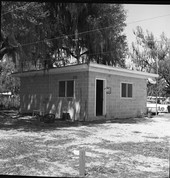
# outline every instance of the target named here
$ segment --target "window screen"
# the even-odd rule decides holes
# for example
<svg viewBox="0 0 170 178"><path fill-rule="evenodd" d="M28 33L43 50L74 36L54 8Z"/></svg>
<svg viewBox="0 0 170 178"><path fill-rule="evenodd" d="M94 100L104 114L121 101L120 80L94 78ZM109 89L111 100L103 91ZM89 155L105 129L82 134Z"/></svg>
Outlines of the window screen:
<svg viewBox="0 0 170 178"><path fill-rule="evenodd" d="M128 84L128 97L132 97L132 84Z"/></svg>
<svg viewBox="0 0 170 178"><path fill-rule="evenodd" d="M59 97L74 97L74 81L72 80L68 81L59 81Z"/></svg>
<svg viewBox="0 0 170 178"><path fill-rule="evenodd" d="M73 97L74 93L74 82L72 81L67 81L67 95L65 96L69 97Z"/></svg>
<svg viewBox="0 0 170 178"><path fill-rule="evenodd" d="M126 97L126 84L124 83L122 83L122 97Z"/></svg>
<svg viewBox="0 0 170 178"><path fill-rule="evenodd" d="M60 81L59 84L59 97L65 97L65 89L66 85L65 87L65 81Z"/></svg>
<svg viewBox="0 0 170 178"><path fill-rule="evenodd" d="M121 86L121 97L125 97L132 98L132 84L124 83L122 83Z"/></svg>

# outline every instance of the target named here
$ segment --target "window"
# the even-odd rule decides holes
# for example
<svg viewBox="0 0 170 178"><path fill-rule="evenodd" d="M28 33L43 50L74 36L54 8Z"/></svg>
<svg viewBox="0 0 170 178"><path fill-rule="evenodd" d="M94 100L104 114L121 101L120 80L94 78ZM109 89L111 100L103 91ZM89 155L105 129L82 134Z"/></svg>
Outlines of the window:
<svg viewBox="0 0 170 178"><path fill-rule="evenodd" d="M73 97L74 93L74 82L72 81L67 81L67 95L65 96L69 97Z"/></svg>
<svg viewBox="0 0 170 178"><path fill-rule="evenodd" d="M72 80L68 80L70 81L59 81L59 97L74 97L74 81Z"/></svg>
<svg viewBox="0 0 170 178"><path fill-rule="evenodd" d="M60 81L59 84L59 97L65 97L65 81Z"/></svg>
<svg viewBox="0 0 170 178"><path fill-rule="evenodd" d="M121 83L121 97L126 98L132 98L132 84L125 83Z"/></svg>

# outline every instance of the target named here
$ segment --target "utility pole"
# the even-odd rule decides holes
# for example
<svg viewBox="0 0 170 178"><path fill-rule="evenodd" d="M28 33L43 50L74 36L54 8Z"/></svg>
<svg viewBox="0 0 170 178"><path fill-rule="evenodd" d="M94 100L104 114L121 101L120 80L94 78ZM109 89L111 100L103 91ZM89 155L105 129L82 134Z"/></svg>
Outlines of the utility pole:
<svg viewBox="0 0 170 178"><path fill-rule="evenodd" d="M157 104L158 90L158 79L156 77L156 116L158 113ZM158 51L157 49L157 53L156 64L156 74L158 74Z"/></svg>
<svg viewBox="0 0 170 178"><path fill-rule="evenodd" d="M158 105L157 101L158 97L158 79L156 77L156 115L158 114L157 103ZM156 63L156 74L158 74L158 50L157 48L157 52ZM159 41L158 41L156 42L161 42Z"/></svg>
<svg viewBox="0 0 170 178"><path fill-rule="evenodd" d="M75 41L75 53L77 61L78 65L80 61L79 60L80 56L79 51L78 39L79 41L78 36L78 30L76 27L75 34L75 39L72 40Z"/></svg>
<svg viewBox="0 0 170 178"><path fill-rule="evenodd" d="M80 55L79 46L78 42L79 44L78 40L79 42L78 35L78 29L76 27L75 33L75 37L76 49L75 48L76 51L77 61L79 65L80 61L79 62L80 59Z"/></svg>

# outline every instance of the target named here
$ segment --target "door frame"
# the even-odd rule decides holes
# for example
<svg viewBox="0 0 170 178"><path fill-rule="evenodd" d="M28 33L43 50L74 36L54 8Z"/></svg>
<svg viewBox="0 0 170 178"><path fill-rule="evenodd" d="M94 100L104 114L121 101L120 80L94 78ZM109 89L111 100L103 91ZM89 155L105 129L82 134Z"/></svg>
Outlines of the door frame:
<svg viewBox="0 0 170 178"><path fill-rule="evenodd" d="M100 116L102 116L106 115L106 94L105 90L106 86L106 79L104 78L100 78L96 77L95 80L95 90L94 105L94 115L96 118L96 105L97 107L96 102L96 96L97 84L97 80L102 80L103 82L103 115Z"/></svg>

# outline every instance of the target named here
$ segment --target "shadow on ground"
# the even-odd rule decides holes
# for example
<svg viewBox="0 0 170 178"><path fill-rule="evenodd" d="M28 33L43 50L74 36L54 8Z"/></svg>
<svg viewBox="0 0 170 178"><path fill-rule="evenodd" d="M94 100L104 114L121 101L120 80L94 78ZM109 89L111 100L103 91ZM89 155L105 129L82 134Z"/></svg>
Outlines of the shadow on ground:
<svg viewBox="0 0 170 178"><path fill-rule="evenodd" d="M116 119L108 120L92 121L88 121L84 122L76 121L75 122L62 120L63 119L56 119L54 123L44 123L39 121L38 122L36 118L30 115L23 115L18 113L18 111L14 110L6 111L0 111L0 129L3 130L9 130L14 129L22 131L37 131L59 129L65 127L70 127L89 126L87 127L99 126L106 123L112 124L116 123L123 124L133 124L144 123L152 122L154 121L147 117L141 118L136 118Z"/></svg>

